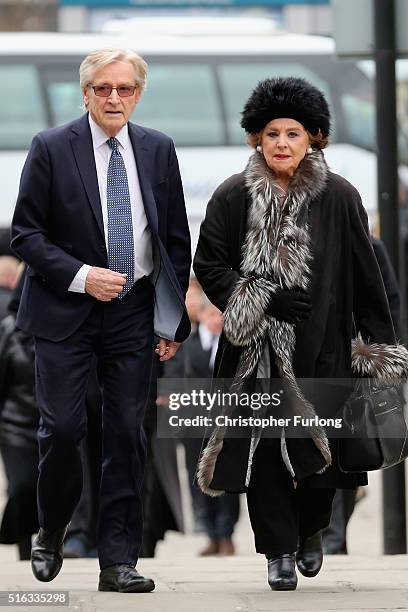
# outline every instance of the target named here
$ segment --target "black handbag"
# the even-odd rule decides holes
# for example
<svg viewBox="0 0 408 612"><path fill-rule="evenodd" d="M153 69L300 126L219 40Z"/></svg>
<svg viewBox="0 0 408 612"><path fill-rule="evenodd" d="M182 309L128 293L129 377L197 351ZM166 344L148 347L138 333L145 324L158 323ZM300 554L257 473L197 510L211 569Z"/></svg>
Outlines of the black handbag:
<svg viewBox="0 0 408 612"><path fill-rule="evenodd" d="M376 379L359 379L355 389L344 405L342 413L344 437L339 440L339 448L338 459L340 471L348 473L361 472L382 469L394 466L406 458L408 454L408 444L407 409L401 384L397 382L391 382L385 383Z"/></svg>

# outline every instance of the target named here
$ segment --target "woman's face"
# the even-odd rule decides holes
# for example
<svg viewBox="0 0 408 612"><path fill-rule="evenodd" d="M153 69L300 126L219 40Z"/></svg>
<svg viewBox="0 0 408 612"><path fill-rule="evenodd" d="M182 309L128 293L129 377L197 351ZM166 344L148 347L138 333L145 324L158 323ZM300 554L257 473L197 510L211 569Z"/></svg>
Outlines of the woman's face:
<svg viewBox="0 0 408 612"><path fill-rule="evenodd" d="M287 118L275 119L267 124L261 133L260 143L263 155L268 166L279 176L286 176L291 177L304 157L310 144L310 140L308 134L302 124L293 119Z"/></svg>

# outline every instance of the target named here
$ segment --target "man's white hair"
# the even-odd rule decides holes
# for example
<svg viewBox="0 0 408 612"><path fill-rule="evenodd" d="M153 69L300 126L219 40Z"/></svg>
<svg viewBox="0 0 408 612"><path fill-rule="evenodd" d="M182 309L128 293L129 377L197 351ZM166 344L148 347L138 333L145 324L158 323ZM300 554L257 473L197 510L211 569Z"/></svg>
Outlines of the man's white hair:
<svg viewBox="0 0 408 612"><path fill-rule="evenodd" d="M80 85L82 89L86 87L92 82L95 73L104 67L114 62L121 61L130 63L134 67L136 83L138 87L142 90L146 87L147 73L147 64L144 59L131 49L109 48L106 48L94 51L87 56L82 62L79 69Z"/></svg>

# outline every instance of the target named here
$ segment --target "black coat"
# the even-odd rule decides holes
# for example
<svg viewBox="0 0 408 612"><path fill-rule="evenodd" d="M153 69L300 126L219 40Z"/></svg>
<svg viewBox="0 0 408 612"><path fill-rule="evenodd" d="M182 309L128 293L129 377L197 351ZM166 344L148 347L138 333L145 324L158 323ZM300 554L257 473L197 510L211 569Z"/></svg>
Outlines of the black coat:
<svg viewBox="0 0 408 612"><path fill-rule="evenodd" d="M357 328L365 340L394 345L395 337L384 286L368 233L367 216L356 189L340 176L329 172L326 187L321 195L309 203L309 222L313 258L310 291L312 303L311 317L297 325L293 366L297 378L348 378L352 376L351 343L353 336L353 312ZM250 196L245 184L244 172L229 178L216 190L208 205L194 261L194 271L207 296L223 312L241 274L240 270ZM217 460L211 489L237 491L245 491L245 476L247 467L248 441L226 438ZM331 440L333 464L324 474L306 478L311 486L350 487L366 483L366 475L343 475L337 468L336 441ZM233 378L242 348L233 346L222 336L215 364L216 377ZM347 394L338 394L331 406L316 406L317 412L336 416Z"/></svg>
<svg viewBox="0 0 408 612"><path fill-rule="evenodd" d="M24 332L15 328L15 316L11 314L4 318L0 325L0 402L1 406L0 427L0 439L2 443L14 446L37 449L37 432L39 416L35 398L34 340Z"/></svg>

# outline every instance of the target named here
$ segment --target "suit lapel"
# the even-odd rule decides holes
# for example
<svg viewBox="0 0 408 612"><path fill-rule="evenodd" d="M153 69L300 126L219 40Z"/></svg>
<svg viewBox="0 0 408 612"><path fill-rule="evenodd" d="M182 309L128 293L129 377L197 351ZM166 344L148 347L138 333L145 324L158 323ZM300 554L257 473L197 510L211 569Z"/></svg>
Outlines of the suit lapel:
<svg viewBox="0 0 408 612"><path fill-rule="evenodd" d="M88 113L72 125L71 143L73 151L81 178L98 226L101 232L102 236L104 236L103 218L99 191L92 139L88 118Z"/></svg>
<svg viewBox="0 0 408 612"><path fill-rule="evenodd" d="M129 134L133 149L137 168L139 181L142 194L145 211L151 229L154 233L158 234L158 219L156 203L152 189L153 167L151 156L151 151L149 145L149 139L144 130L138 126L128 123Z"/></svg>

